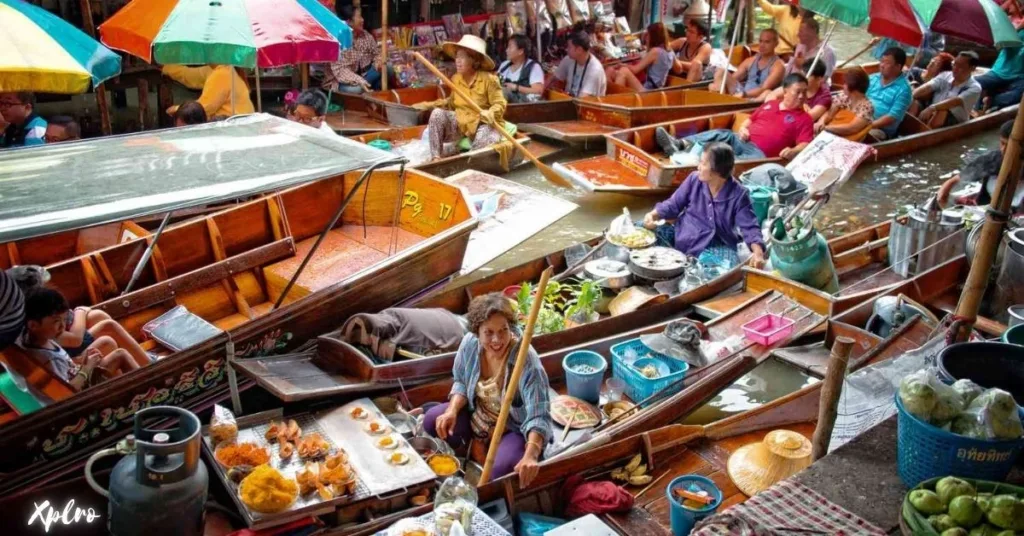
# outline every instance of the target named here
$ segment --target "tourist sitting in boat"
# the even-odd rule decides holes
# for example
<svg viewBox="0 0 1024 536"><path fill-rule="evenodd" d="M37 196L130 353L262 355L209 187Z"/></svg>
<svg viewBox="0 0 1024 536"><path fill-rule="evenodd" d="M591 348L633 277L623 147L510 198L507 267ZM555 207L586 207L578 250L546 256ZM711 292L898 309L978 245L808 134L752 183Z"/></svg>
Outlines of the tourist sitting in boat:
<svg viewBox="0 0 1024 536"><path fill-rule="evenodd" d="M907 56L903 50L897 47L890 47L879 63L879 72L870 75L867 96L874 106L875 116L870 133L876 140L884 140L896 137L899 126L910 107L912 100L912 89L903 70Z"/></svg>
<svg viewBox="0 0 1024 536"><path fill-rule="evenodd" d="M1020 27L1024 22L1024 10L1021 5L1019 0L1004 0L999 3L1002 9L1007 15L1011 22L1016 27Z"/></svg>
<svg viewBox="0 0 1024 536"><path fill-rule="evenodd" d="M174 115L174 119L175 127L181 127L190 125L203 124L209 121L205 110L202 105L195 101L187 101L178 107Z"/></svg>
<svg viewBox="0 0 1024 536"><path fill-rule="evenodd" d="M910 67L923 69L945 49L945 37L941 34L929 30L926 25L922 24L923 34L923 39L920 47L913 47L902 43L894 39L877 37L871 41L875 45L872 51L872 57L880 61L888 49L892 47L900 48L912 59Z"/></svg>
<svg viewBox="0 0 1024 536"><path fill-rule="evenodd" d="M805 61L801 69L800 73L804 74L808 81L806 96L806 110L814 121L820 119L830 108L832 104L832 98L831 89L825 78L826 67L820 59L809 58ZM782 99L784 92L784 88L777 88L772 91L762 95L762 100L767 101Z"/></svg>
<svg viewBox="0 0 1024 536"><path fill-rule="evenodd" d="M830 109L815 124L815 133L826 131L838 136L851 137L862 133L866 135L866 130L872 123L874 119L874 107L866 95L869 85L869 77L863 68L855 66L844 71L844 89L834 97Z"/></svg>
<svg viewBox="0 0 1024 536"><path fill-rule="evenodd" d="M1018 104L1024 94L1024 47L1003 47L991 69L986 73L975 78L983 89L983 96L979 111L982 113ZM1017 36L1024 40L1024 26L1018 28Z"/></svg>
<svg viewBox="0 0 1024 536"><path fill-rule="evenodd" d="M256 112L250 96L250 90L245 78L236 68L229 65L213 65L194 67L179 65L166 65L161 68L163 74L192 89L201 89L201 93L197 100L203 107L207 117L230 117L234 115L249 114ZM175 116L178 106L172 106L165 111L171 116Z"/></svg>
<svg viewBox="0 0 1024 536"><path fill-rule="evenodd" d="M146 352L121 324L111 318L105 311L84 306L79 306L67 313L65 330L55 339L68 353L73 359L81 356L87 348L95 344L106 353L118 348L124 348L140 366L150 364L150 358ZM18 265L7 270L7 274L12 278L26 296L37 288L43 288L50 279L50 274L44 267L33 265Z"/></svg>
<svg viewBox="0 0 1024 536"><path fill-rule="evenodd" d="M734 73L728 73L727 69L723 67L716 69L714 79L708 90L719 92L722 88L722 76L727 77L723 93L745 98L754 99L779 87L784 76L785 65L781 58L776 54L776 48L779 43L779 35L777 31L772 29L765 29L760 32L758 47L758 53L754 56L743 61Z"/></svg>
<svg viewBox="0 0 1024 536"><path fill-rule="evenodd" d="M954 61L952 71L940 74L928 82L913 91L913 102L908 113L917 117L923 122L934 128L945 126L951 126L968 121L970 117L969 111L973 110L981 95L982 89L973 76L979 61L978 55L972 51L964 51L959 53ZM945 119L934 125L933 121L939 112L945 112Z"/></svg>
<svg viewBox="0 0 1024 536"><path fill-rule="evenodd" d="M952 54L941 52L930 60L925 68L911 67L907 73L908 78L912 86L918 86L928 82L940 74L951 71L953 62L955 58Z"/></svg>
<svg viewBox="0 0 1024 536"><path fill-rule="evenodd" d="M509 103L537 102L541 99L544 92L544 73L540 64L529 58L530 44L529 38L522 34L514 34L509 40L506 50L507 60L498 67L498 75L502 85L504 96Z"/></svg>
<svg viewBox="0 0 1024 536"><path fill-rule="evenodd" d="M617 59L623 56L623 50L614 43L614 28L598 22L595 26L594 41L591 51L603 60Z"/></svg>
<svg viewBox="0 0 1024 536"><path fill-rule="evenodd" d="M671 232L671 240L666 240L678 250L699 260L714 256L720 265L722 260L731 267L740 263L737 247L741 240L747 244L752 253L748 263L759 268L764 264L764 245L761 232L748 191L733 176L735 156L729 145L722 143L709 143L704 149L697 170L688 175L670 198L657 204L654 209L644 216L643 227L654 230L663 241ZM658 220L674 220L674 225L658 224Z"/></svg>
<svg viewBox="0 0 1024 536"><path fill-rule="evenodd" d="M518 352L517 317L511 301L499 293L490 293L473 299L469 306L467 316L471 332L464 336L456 354L453 370L454 382L447 401L428 410L423 420L426 433L444 440L455 449L464 449L474 439L487 444L494 429ZM517 394L510 409L508 425L498 447L491 477L496 478L516 471L521 487L527 487L537 473L539 460L546 444L552 436L550 417L549 381L537 354L531 346L528 351Z"/></svg>
<svg viewBox="0 0 1024 536"><path fill-rule="evenodd" d="M326 94L316 89L308 89L300 93L294 102L286 107L286 117L290 120L314 128L331 135L336 135L335 131L325 122L328 105Z"/></svg>
<svg viewBox="0 0 1024 536"><path fill-rule="evenodd" d="M985 152L971 159L958 174L944 182L938 191L937 199L941 206L945 206L949 203L952 190L962 183L978 183L981 187L977 194L971 198L955 200L960 204L989 205L991 201L1001 167L1004 155L1011 136L1014 121L1012 119L1003 123L1000 128L999 150ZM1020 181L1018 185L1011 204L1011 212L1016 215L1024 214L1024 181Z"/></svg>
<svg viewBox="0 0 1024 536"><path fill-rule="evenodd" d="M820 36L820 23L810 15L802 18L798 35L798 44L792 57L786 67L786 74L790 74L801 70L806 61L817 56L823 61L826 67L825 79L830 81L836 65L836 56L833 48L822 40Z"/></svg>
<svg viewBox="0 0 1024 536"><path fill-rule="evenodd" d="M657 89L664 87L674 63L674 54L667 49L668 36L663 23L654 23L648 26L643 38L648 50L644 57L634 63L625 65L608 67L606 74L607 79L618 85L627 87L634 91Z"/></svg>
<svg viewBox="0 0 1024 536"><path fill-rule="evenodd" d="M695 144L704 145L713 142L721 142L730 146L738 159L750 159L782 157L788 159L795 157L813 138L814 121L804 109L808 84L806 77L798 72L786 76L783 82L783 95L781 99L767 102L755 110L738 129L739 133L726 129L715 129L676 139L663 128L659 126L655 132L656 141L668 157L679 151L690 151Z"/></svg>
<svg viewBox="0 0 1024 536"><path fill-rule="evenodd" d="M456 73L451 80L463 93L469 95L484 113L479 115L471 106L455 96L454 92L447 98L414 104L413 108L424 110L433 109L428 122L430 152L433 160L458 153L457 143L463 136L471 139L471 148L475 150L498 143L502 137L492 125L503 125L503 115L507 106L498 77L493 72L496 64L486 53L486 42L474 35L465 35L458 43L446 42L442 47L445 53L455 59Z"/></svg>
<svg viewBox="0 0 1024 536"><path fill-rule="evenodd" d="M572 97L604 96L606 92L607 82L606 74L600 61L590 51L590 36L584 32L575 32L570 35L566 43L567 55L561 61L554 72L552 77L545 83L545 90L558 82L564 83L564 91Z"/></svg>
<svg viewBox="0 0 1024 536"><path fill-rule="evenodd" d="M797 6L783 3L779 5L772 4L766 0L758 0L758 4L763 12L773 18L775 22L775 29L777 30L780 41L776 49L776 54L783 55L793 53L794 49L794 44L798 42L798 34L802 16L801 10Z"/></svg>
<svg viewBox="0 0 1024 536"><path fill-rule="evenodd" d="M669 45L670 50L678 51L677 58L674 63L673 72L684 76L688 81L693 82L712 79L714 75L714 70L710 65L713 48L709 40L709 31L706 23L699 19L694 18L687 21L686 33L684 37L672 41Z"/></svg>
<svg viewBox="0 0 1024 536"><path fill-rule="evenodd" d="M13 148L40 145L46 143L44 139L47 125L47 121L35 112L35 95L30 92L10 92L8 93L0 93L0 127L4 127L0 141L0 148Z"/></svg>
<svg viewBox="0 0 1024 536"><path fill-rule="evenodd" d="M381 50L372 33L365 29L361 9L350 4L339 5L337 9L339 18L346 22L352 30L353 42L351 47L342 51L339 61L330 64L326 72L324 89L351 94L359 94L370 91L380 90L382 77Z"/></svg>
<svg viewBox="0 0 1024 536"><path fill-rule="evenodd" d="M93 369L99 367L109 374L122 374L138 369L139 365L126 350L114 347L99 339L85 349L81 357L73 358L56 341L66 330L66 316L70 308L65 298L59 291L45 287L36 287L28 292L25 297L25 331L21 338L19 345L32 358L51 373L70 384L75 390L82 390L89 382Z"/></svg>
<svg viewBox="0 0 1024 536"><path fill-rule="evenodd" d="M50 118L47 124L44 139L47 144L73 141L81 139L81 132L80 125L70 116L59 115Z"/></svg>

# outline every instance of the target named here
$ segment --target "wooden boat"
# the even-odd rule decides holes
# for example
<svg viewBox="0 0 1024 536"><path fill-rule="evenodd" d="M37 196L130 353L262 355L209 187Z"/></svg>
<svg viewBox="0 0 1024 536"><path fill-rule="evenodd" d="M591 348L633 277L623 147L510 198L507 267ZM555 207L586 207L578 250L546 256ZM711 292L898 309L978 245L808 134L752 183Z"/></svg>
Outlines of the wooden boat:
<svg viewBox="0 0 1024 536"><path fill-rule="evenodd" d="M489 146L434 160L427 160L407 167L421 170L442 177L447 177L468 169L501 174L507 171L501 165L500 156L493 146ZM427 125L400 127L382 131L354 136L350 139L363 143L368 143L373 140L386 140L396 147L420 140ZM528 148L536 157L541 158L555 152L555 148L539 143L532 143L530 137L518 131L515 137ZM509 162L514 166L529 162L521 158L516 162ZM516 154L513 148L511 154Z"/></svg>
<svg viewBox="0 0 1024 536"><path fill-rule="evenodd" d="M143 340L143 325L179 304L224 332L178 353L149 340L142 344L161 360L78 393L15 347L6 348L1 356L8 368L24 378L39 398L53 401L40 410L20 416L15 404L6 400L0 422L3 481L0 485L6 491L40 477L50 461L79 457L123 433L137 410L157 403L191 407L224 395L227 381L225 358L267 354L291 348L335 326L333 318L387 307L459 271L470 234L476 225L475 211L463 190L419 171L378 170L360 185L360 175L325 159L340 150L353 168L363 162L355 157L365 150L378 159L383 154L339 138L335 149L326 150L321 138L311 137L299 151L274 154L289 170L296 157L318 159L308 183L164 229L133 290L124 292L141 254L154 237L144 236L83 254L68 249L69 258L48 265L52 286L62 291L72 305L86 305L106 311L139 340ZM259 158L259 148L244 147L242 152L221 152L219 165L242 177L257 180L280 171ZM164 150L180 135L175 129L108 139L119 148L142 144ZM300 126L264 115L254 120L262 136L269 125L280 135ZM322 231L323 241L282 301L282 294ZM180 172L214 171L208 183L221 172L197 158ZM245 122L221 125L223 137L236 135ZM278 189L281 182L267 181L265 188ZM28 248L18 248L23 263ZM358 200L342 210L344 200ZM139 180L154 178L140 172ZM110 165L123 165L119 158Z"/></svg>
<svg viewBox="0 0 1024 536"><path fill-rule="evenodd" d="M623 193L634 195L668 195L691 173L696 170L696 165L680 165L673 162L662 152L655 139L655 129L662 128L679 137L714 129L738 130L749 115L743 113L720 113L697 118L666 122L623 130L605 136L607 150L605 155L555 165L555 169L579 186L591 191ZM1017 107L1009 107L955 126L931 129L909 114L900 125L900 137L884 141L867 141L876 152L876 159L881 160L904 155L917 150L961 139L997 127L1016 114ZM736 160L736 174L766 163L786 164L782 158Z"/></svg>

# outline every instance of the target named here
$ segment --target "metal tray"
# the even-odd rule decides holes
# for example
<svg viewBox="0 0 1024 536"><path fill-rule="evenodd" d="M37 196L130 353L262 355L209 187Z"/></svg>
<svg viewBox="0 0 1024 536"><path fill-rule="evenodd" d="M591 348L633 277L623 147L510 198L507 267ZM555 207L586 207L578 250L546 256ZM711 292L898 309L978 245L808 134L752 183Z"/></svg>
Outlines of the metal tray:
<svg viewBox="0 0 1024 536"><path fill-rule="evenodd" d="M436 475L400 434L394 434L399 443L397 449L409 455L409 462L401 466L394 466L385 461L384 452L375 446L376 439L382 436L372 436L364 430L363 425L371 420L388 421L370 400L364 398L331 410L285 416L282 409L274 410L237 418L239 442L251 442L268 447L271 466L279 470L285 477L292 478L303 468L307 460L300 459L297 452L288 460L282 461L279 456L279 446L276 441L270 443L263 437L270 422L294 419L302 429L303 435L317 431L331 446L331 454L343 449L348 455L349 463L356 475L357 484L355 493L324 501L315 492L306 496L299 496L289 508L279 513L265 514L252 511L238 497L238 485L227 478L227 471L215 459L213 445L208 434L208 426L203 427L203 447L207 452L211 472L224 484L248 526L253 529L261 529L288 523L297 519L333 513L340 506L356 503L370 499L382 499L384 495L408 492L409 487L435 481ZM357 405L364 407L370 414L368 420L353 420L348 412ZM308 461L322 461L324 458L315 458Z"/></svg>

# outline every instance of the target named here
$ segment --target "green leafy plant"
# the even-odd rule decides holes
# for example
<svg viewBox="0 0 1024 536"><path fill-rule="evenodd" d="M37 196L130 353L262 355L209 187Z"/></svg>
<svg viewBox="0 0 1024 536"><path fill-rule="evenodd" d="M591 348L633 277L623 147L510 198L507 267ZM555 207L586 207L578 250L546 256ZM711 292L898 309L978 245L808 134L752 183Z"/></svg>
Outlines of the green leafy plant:
<svg viewBox="0 0 1024 536"><path fill-rule="evenodd" d="M549 282L545 290L541 307L535 327L537 334L551 333L563 330L565 326L562 312L566 306L564 292L568 289L557 282ZM534 285L524 281L516 295L516 308L523 323L528 318L532 305ZM526 324L521 324L520 329L524 328Z"/></svg>
<svg viewBox="0 0 1024 536"><path fill-rule="evenodd" d="M577 286L572 289L571 299L567 302L564 310L566 319L572 319L578 322L587 322L593 314L597 303L602 298L603 292L601 288L596 282L589 280L584 280Z"/></svg>

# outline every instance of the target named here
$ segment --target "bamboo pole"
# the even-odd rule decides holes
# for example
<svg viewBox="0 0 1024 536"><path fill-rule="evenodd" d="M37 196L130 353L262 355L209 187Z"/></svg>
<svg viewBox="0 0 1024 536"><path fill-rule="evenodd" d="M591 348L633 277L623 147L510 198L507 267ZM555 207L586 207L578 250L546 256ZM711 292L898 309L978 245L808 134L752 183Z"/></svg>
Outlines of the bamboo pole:
<svg viewBox="0 0 1024 536"><path fill-rule="evenodd" d="M966 282L956 310L955 319L959 329L953 334L956 342L966 341L975 322L989 281L989 277L1009 214L1013 196L1019 181L1022 165L1022 143L1024 143L1024 97L1022 97L1003 158L1001 167L981 234Z"/></svg>
<svg viewBox="0 0 1024 536"><path fill-rule="evenodd" d="M546 179L560 186L571 187L571 183L561 176L550 167L543 163L536 157L524 148L522 144L510 134L500 125L491 125L502 137L509 141L525 156L534 164ZM413 51L413 56L433 73L440 80L450 87L455 94L463 101L469 104L471 108L479 114L483 114L481 108L459 88L453 84L448 77L419 53Z"/></svg>
<svg viewBox="0 0 1024 536"><path fill-rule="evenodd" d="M480 478L478 486L482 486L489 481L499 445L505 430L512 403L517 393L519 381L523 372L539 311L543 302L544 292L548 282L553 272L553 267L548 267L542 274L537 287L537 292L533 299L530 312L517 355L515 364L511 375L508 380L501 408L491 438L484 466Z"/></svg>
<svg viewBox="0 0 1024 536"><path fill-rule="evenodd" d="M839 337L834 341L828 363L827 370L822 386L819 402L819 411L817 423L812 440L812 460L816 461L827 454L829 445L837 415L837 409L854 340L848 337Z"/></svg>
<svg viewBox="0 0 1024 536"><path fill-rule="evenodd" d="M388 90L388 78L387 74L389 29L388 26L389 20L389 4L390 0L382 0L382 28L381 51L381 88L384 92Z"/></svg>
<svg viewBox="0 0 1024 536"><path fill-rule="evenodd" d="M835 70L839 70L844 68L851 62L875 46L875 42L868 42L870 43L855 54L836 67Z"/></svg>

